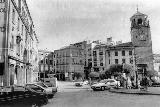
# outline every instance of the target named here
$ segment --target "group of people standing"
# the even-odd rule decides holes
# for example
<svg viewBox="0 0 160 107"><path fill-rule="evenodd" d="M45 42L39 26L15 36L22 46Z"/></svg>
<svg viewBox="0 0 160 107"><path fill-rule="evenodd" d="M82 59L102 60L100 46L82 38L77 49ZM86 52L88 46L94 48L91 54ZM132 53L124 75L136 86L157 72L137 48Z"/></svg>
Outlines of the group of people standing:
<svg viewBox="0 0 160 107"><path fill-rule="evenodd" d="M147 90L147 88L149 85L149 80L147 76L144 76L140 79L139 77L135 82L133 78L127 77L125 78L123 77L120 82L122 87L126 88L127 89L133 89L137 88L141 90Z"/></svg>

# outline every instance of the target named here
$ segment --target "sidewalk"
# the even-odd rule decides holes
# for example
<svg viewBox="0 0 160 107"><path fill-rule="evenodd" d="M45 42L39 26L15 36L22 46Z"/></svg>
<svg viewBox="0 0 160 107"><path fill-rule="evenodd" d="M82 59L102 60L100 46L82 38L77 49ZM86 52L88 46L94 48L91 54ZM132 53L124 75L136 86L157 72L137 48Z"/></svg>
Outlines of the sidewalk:
<svg viewBox="0 0 160 107"><path fill-rule="evenodd" d="M115 93L129 94L133 94L142 95L160 95L160 87L148 87L148 91L144 91L137 89L123 89L125 88L119 89L111 89L108 91Z"/></svg>

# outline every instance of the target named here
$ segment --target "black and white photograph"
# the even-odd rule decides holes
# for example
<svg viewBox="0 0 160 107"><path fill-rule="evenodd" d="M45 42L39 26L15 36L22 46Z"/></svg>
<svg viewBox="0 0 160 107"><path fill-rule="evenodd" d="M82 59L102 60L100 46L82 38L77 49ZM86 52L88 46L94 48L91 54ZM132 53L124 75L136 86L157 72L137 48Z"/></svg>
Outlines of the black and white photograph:
<svg viewBox="0 0 160 107"><path fill-rule="evenodd" d="M156 0L0 0L0 107L160 107L160 25L160 1Z"/></svg>

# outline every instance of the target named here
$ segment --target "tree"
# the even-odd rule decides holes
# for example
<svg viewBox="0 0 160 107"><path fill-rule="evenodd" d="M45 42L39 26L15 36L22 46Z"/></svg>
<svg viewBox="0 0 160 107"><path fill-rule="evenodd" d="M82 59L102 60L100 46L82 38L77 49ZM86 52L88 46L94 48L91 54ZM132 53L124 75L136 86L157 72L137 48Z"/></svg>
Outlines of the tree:
<svg viewBox="0 0 160 107"><path fill-rule="evenodd" d="M124 64L123 67L123 72L127 74L125 75L131 75L129 76L133 75L134 71L133 67L132 66L128 64Z"/></svg>
<svg viewBox="0 0 160 107"><path fill-rule="evenodd" d="M147 72L146 70L146 75L151 78L151 77L158 76L159 76L157 71L153 70L148 70Z"/></svg>
<svg viewBox="0 0 160 107"><path fill-rule="evenodd" d="M111 73L109 69L106 69L105 72L106 78L111 78Z"/></svg>
<svg viewBox="0 0 160 107"><path fill-rule="evenodd" d="M114 64L112 65L111 65L109 69L109 73L114 76L117 76L122 73L122 65L120 64Z"/></svg>
<svg viewBox="0 0 160 107"><path fill-rule="evenodd" d="M75 77L78 79L82 77L83 73L79 72L75 72L74 74L74 78Z"/></svg>
<svg viewBox="0 0 160 107"><path fill-rule="evenodd" d="M101 80L102 79L106 79L106 75L104 71L100 72L99 76Z"/></svg>

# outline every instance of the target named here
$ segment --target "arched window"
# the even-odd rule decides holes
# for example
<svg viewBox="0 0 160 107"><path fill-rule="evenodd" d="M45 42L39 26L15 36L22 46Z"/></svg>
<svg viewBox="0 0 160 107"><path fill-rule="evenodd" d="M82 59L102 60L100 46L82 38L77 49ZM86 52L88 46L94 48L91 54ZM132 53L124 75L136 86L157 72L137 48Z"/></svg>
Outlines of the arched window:
<svg viewBox="0 0 160 107"><path fill-rule="evenodd" d="M142 19L140 19L142 18L138 19L138 24L142 24Z"/></svg>

